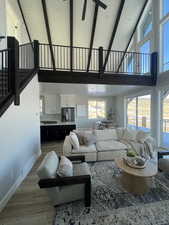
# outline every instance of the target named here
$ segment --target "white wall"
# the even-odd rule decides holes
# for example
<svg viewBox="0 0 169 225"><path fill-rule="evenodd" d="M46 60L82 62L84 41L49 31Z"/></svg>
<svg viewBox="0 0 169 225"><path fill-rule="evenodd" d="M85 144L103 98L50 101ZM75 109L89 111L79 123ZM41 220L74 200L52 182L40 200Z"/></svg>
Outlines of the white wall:
<svg viewBox="0 0 169 225"><path fill-rule="evenodd" d="M21 95L21 102L20 106L16 106L15 107L13 103L7 110L0 118L0 210L3 208L7 201L30 170L33 164L41 152L40 147L40 132L39 109L39 85L38 80L36 75L33 79L23 91Z"/></svg>
<svg viewBox="0 0 169 225"><path fill-rule="evenodd" d="M6 3L6 9L7 27L7 36L14 36L19 42L21 44L29 42L28 36L26 32L25 26L22 18L21 15L20 11L17 5L17 1L11 1L7 0Z"/></svg>
<svg viewBox="0 0 169 225"><path fill-rule="evenodd" d="M126 113L125 100L126 99L122 96L119 96L115 97L115 110L117 118L117 125L120 127L125 127L126 121L126 115L125 117Z"/></svg>

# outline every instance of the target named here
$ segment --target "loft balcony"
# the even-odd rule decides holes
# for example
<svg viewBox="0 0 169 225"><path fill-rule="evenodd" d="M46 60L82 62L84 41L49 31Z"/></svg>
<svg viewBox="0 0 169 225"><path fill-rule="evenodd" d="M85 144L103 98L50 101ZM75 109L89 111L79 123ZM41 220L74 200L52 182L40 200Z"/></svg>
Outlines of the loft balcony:
<svg viewBox="0 0 169 225"><path fill-rule="evenodd" d="M157 74L157 53L147 54L143 53L106 50L101 47L97 49L95 48L92 49L83 47L74 47L59 45L52 45L39 43L39 82L72 83L105 84L134 85L139 85L152 86L156 84Z"/></svg>

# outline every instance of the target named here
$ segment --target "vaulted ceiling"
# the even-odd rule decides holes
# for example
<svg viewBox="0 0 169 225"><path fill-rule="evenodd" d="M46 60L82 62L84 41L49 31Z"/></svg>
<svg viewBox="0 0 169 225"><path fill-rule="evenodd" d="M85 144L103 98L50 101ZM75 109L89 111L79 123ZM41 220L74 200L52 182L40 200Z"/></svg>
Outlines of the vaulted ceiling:
<svg viewBox="0 0 169 225"><path fill-rule="evenodd" d="M52 43L62 45L70 45L70 27L69 6L70 0L46 0L46 4L51 34ZM118 50L125 50L127 44L129 40L141 11L146 0L125 0L125 2L119 22L113 44L111 49ZM100 7L99 8L97 19L94 39L93 43L93 47L97 47L102 46L106 49L108 48L112 33L114 27L118 12L120 6L121 0L101 0L108 6L105 10ZM89 47L90 43L93 20L95 6L95 2L91 0L88 0L87 8L86 13L86 18L83 22L81 19L82 15L83 4L84 0L73 0L73 45L78 46ZM21 5L30 34L32 40L36 39L43 43L48 43L48 40L45 25L42 4L42 0L20 0ZM18 11L18 5L16 0L9 0L10 4Z"/></svg>

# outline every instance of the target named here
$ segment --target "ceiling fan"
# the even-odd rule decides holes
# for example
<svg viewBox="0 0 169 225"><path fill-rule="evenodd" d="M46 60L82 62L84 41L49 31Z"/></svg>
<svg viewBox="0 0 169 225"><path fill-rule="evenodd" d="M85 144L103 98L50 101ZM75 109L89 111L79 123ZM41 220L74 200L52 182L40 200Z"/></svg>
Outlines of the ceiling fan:
<svg viewBox="0 0 169 225"><path fill-rule="evenodd" d="M83 8L82 15L82 20L85 20L86 11L87 5L87 0L84 0ZM99 0L93 0L95 3L96 4L104 9L108 8L106 7L108 6L101 1Z"/></svg>

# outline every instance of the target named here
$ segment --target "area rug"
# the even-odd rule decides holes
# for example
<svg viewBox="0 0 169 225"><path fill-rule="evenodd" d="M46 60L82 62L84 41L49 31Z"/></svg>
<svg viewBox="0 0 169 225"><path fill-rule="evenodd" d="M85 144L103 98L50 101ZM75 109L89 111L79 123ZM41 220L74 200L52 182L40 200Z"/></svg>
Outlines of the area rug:
<svg viewBox="0 0 169 225"><path fill-rule="evenodd" d="M166 174L160 173L155 177L151 188L150 192L145 194L141 196L135 195L128 193L124 190L120 184L119 180L119 176L121 171L116 167L115 162L97 162L90 165L92 176L92 202L90 208L84 208L84 201L79 201L72 203L63 205L56 208L56 212L55 225L169 225L169 178Z"/></svg>

